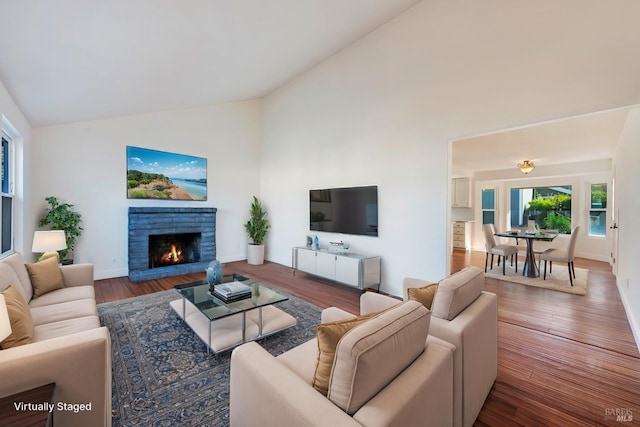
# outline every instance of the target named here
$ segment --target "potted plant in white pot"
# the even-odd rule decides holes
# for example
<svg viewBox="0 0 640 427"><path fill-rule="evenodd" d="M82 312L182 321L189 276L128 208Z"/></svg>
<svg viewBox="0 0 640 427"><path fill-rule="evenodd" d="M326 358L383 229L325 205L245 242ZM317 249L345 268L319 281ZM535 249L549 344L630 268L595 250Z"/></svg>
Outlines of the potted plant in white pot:
<svg viewBox="0 0 640 427"><path fill-rule="evenodd" d="M268 228L270 227L266 218L266 212L257 197L253 196L253 202L250 209L250 217L245 226L248 235L252 242L248 244L247 260L248 264L255 265L263 264L264 260L264 240L266 236Z"/></svg>

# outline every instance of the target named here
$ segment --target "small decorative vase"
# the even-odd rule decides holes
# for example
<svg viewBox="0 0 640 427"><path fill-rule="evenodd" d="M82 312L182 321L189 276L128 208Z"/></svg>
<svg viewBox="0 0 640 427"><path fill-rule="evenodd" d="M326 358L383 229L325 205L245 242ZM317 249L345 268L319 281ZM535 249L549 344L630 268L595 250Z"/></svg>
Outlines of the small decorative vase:
<svg viewBox="0 0 640 427"><path fill-rule="evenodd" d="M220 283L222 278L222 267L221 263L217 260L212 260L214 261L210 262L206 270L207 283L211 286L214 286Z"/></svg>

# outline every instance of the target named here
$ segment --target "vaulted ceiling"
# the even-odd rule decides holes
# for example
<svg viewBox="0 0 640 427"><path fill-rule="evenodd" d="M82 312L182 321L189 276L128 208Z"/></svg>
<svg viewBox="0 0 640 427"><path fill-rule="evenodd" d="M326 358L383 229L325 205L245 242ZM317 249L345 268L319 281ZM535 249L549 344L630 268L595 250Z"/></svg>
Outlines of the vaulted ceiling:
<svg viewBox="0 0 640 427"><path fill-rule="evenodd" d="M0 0L1 31L0 54L0 79L33 127L98 118L194 107L261 97L382 25L420 0L37 0Z"/></svg>
<svg viewBox="0 0 640 427"><path fill-rule="evenodd" d="M33 127L110 117L194 107L259 98L281 86L418 4L417 0L0 0L1 31L0 48L0 80ZM503 63L505 86L514 88L508 77L530 69L531 83L548 91L522 101L535 103L537 96L548 98L576 80L592 82L594 96L613 94L632 105L640 99L640 2L633 0L548 0L514 5L496 0L456 0L422 0L440 29L433 29L443 36L432 40L417 40L412 54L421 54L420 46L436 43L451 52L446 65L435 61L430 65L461 89L458 97L475 90L474 74ZM508 168L525 158L543 164L611 157L628 111L623 109L487 135L467 138L454 144L453 157L454 168L492 170ZM437 17L444 8L454 16ZM494 89L498 98L505 95Z"/></svg>

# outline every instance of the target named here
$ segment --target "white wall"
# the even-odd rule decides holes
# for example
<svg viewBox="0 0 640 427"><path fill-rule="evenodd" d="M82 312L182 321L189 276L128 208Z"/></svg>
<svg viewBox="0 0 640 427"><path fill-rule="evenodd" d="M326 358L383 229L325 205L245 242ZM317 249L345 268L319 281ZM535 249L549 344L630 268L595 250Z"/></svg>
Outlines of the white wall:
<svg viewBox="0 0 640 427"><path fill-rule="evenodd" d="M411 275L436 281L446 274L448 261L449 164L448 143L464 136L611 108L625 103L630 94L602 92L591 74L585 78L583 61L567 61L566 51L581 50L580 37L564 40L568 33L583 34L581 19L545 23L544 41L540 37L539 24L549 18L549 9L532 5L523 14L518 3L495 0L486 2L428 1L419 4L265 98L261 193L272 216L273 226L268 237L268 259L291 265L291 246L303 244L305 235L309 233L307 192L310 188L372 184L379 185L380 238L321 235L321 244L336 237L351 241L353 251L383 256L383 290L399 296L402 277ZM587 20L598 18L575 1L555 5L560 16L584 13ZM563 49L550 49L549 40L564 39ZM562 58L563 70L547 66Z"/></svg>
<svg viewBox="0 0 640 427"><path fill-rule="evenodd" d="M128 275L127 211L129 206L160 206L217 207L217 258L223 262L246 258L247 237L242 223L247 220L252 194L259 195L260 139L261 101L249 101L201 108L123 117L38 128L33 133L34 154L32 160L33 215L30 220L35 226L47 206L44 198L53 195L65 202L73 204L83 218L83 234L76 244L75 257L78 262L94 261L96 279ZM206 202L131 200L126 198L126 145L135 146L207 158L208 198Z"/></svg>
<svg viewBox="0 0 640 427"><path fill-rule="evenodd" d="M637 165L640 158L640 108L636 108L630 112L618 146L614 158L615 196L615 208L619 213L619 234L617 272L617 284L639 347L640 349L640 266L638 262L640 258L640 223L637 216L640 211L640 197L638 197L638 184L640 177Z"/></svg>
<svg viewBox="0 0 640 427"><path fill-rule="evenodd" d="M23 160L30 157L31 149L31 127L26 119L2 83L0 81L0 117L3 127L7 127L14 141L16 162L15 179L16 184L14 200L14 250L24 254L29 254L31 250L33 228L27 220L31 214L31 194L28 190L31 185L31 176L23 165Z"/></svg>
<svg viewBox="0 0 640 427"><path fill-rule="evenodd" d="M607 227L607 237L589 236L588 229L591 184L606 183L611 188L612 171L610 158L594 161L536 167L535 172L525 177L518 169L502 171L489 171L476 174L474 194L476 200L481 201L481 189L496 188L497 214L496 224L500 230L508 229L509 200L511 188L530 187L538 187L558 185L572 185L572 227L577 225L581 227L576 245L576 256L607 262L610 260L611 238ZM475 216L472 244L474 250L485 251L482 229L482 210L479 202L474 206ZM567 245L568 236L560 236L550 243L544 242L535 242L536 249L562 248ZM514 239L502 239L504 243L514 244Z"/></svg>

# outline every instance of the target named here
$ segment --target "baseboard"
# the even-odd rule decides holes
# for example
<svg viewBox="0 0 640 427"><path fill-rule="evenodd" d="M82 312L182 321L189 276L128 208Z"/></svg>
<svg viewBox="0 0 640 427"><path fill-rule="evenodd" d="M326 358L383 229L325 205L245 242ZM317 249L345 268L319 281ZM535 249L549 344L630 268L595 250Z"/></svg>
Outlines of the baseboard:
<svg viewBox="0 0 640 427"><path fill-rule="evenodd" d="M100 271L96 270L94 272L95 280L99 280L112 278L128 276L128 269L123 269L101 270Z"/></svg>
<svg viewBox="0 0 640 427"><path fill-rule="evenodd" d="M630 326L637 346L640 352L640 320L635 318L631 309L629 301L628 301L626 292L624 291L623 284L619 282L618 276L616 279L616 285L618 289Z"/></svg>
<svg viewBox="0 0 640 427"><path fill-rule="evenodd" d="M224 256L218 257L218 261L219 261L224 264L224 263L240 261L248 259L247 258L246 252L242 254L237 254L226 256Z"/></svg>
<svg viewBox="0 0 640 427"><path fill-rule="evenodd" d="M575 257L582 258L609 263L610 261L610 257L608 256L604 256L596 254L585 253L579 254L576 253Z"/></svg>

